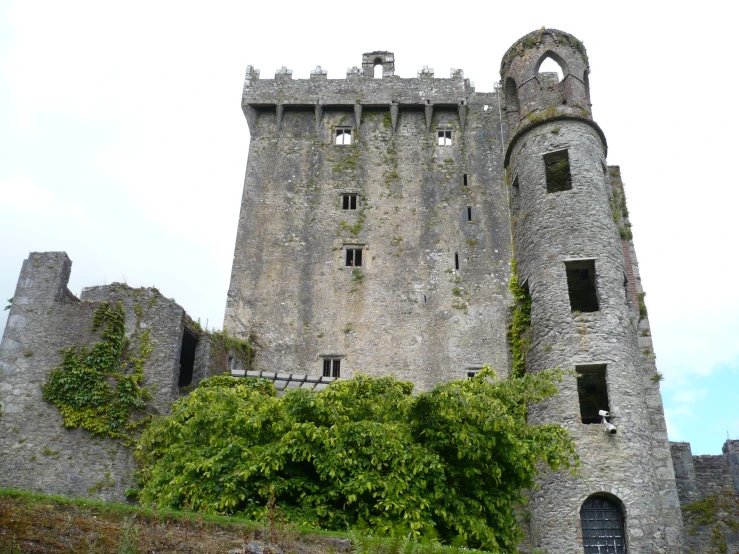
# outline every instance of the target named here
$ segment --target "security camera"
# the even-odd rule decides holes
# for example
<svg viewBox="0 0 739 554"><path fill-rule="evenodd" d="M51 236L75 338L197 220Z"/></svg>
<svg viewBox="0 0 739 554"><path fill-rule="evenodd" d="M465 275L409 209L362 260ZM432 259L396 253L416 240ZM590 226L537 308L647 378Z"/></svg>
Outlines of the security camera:
<svg viewBox="0 0 739 554"><path fill-rule="evenodd" d="M603 410L599 410L599 414L602 419L601 423L604 428L604 433L614 435L617 433L617 428L612 424L605 419L610 416L610 412Z"/></svg>

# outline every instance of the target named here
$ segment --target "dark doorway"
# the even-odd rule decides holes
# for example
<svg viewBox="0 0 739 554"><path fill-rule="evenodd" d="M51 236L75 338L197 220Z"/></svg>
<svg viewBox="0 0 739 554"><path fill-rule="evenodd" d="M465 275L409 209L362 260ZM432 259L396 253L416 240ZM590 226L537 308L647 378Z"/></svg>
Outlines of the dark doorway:
<svg viewBox="0 0 739 554"><path fill-rule="evenodd" d="M192 382L195 356L195 352L198 340L197 334L186 326L183 333L180 360L180 370L178 383L178 387L184 387L190 385Z"/></svg>

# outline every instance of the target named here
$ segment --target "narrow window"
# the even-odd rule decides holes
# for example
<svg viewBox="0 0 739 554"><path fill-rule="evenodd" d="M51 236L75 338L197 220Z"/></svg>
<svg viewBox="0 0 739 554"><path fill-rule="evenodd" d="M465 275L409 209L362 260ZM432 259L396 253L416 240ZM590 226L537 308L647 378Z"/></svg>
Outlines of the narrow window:
<svg viewBox="0 0 739 554"><path fill-rule="evenodd" d="M619 506L608 498L600 496L594 496L586 500L580 509L584 554L627 554L624 529L623 514Z"/></svg>
<svg viewBox="0 0 739 554"><path fill-rule="evenodd" d="M565 262L569 297L572 312L594 312L599 310L596 287L595 260L585 260L574 262Z"/></svg>
<svg viewBox="0 0 739 554"><path fill-rule="evenodd" d="M576 370L578 395L580 408L581 420L583 424L598 424L602 421L599 411L609 411L608 396L606 382L606 365L593 365L591 366L577 366Z"/></svg>
<svg viewBox="0 0 739 554"><path fill-rule="evenodd" d="M468 222L472 221L472 207L468 206L467 209L467 220Z"/></svg>
<svg viewBox="0 0 739 554"><path fill-rule="evenodd" d="M346 248L346 267L362 267L362 248L352 248Z"/></svg>
<svg viewBox="0 0 739 554"><path fill-rule="evenodd" d="M452 146L452 130L437 130L437 142L438 146Z"/></svg>
<svg viewBox="0 0 739 554"><path fill-rule="evenodd" d="M340 378L340 372L341 358L323 358L323 376L328 377Z"/></svg>
<svg viewBox="0 0 739 554"><path fill-rule="evenodd" d="M357 210L357 194L342 194L342 206L343 210Z"/></svg>
<svg viewBox="0 0 739 554"><path fill-rule="evenodd" d="M567 150L564 150L544 155L544 159L546 175L547 193L566 191L572 189L572 182L569 159Z"/></svg>
<svg viewBox="0 0 739 554"><path fill-rule="evenodd" d="M468 180L466 172L464 175L463 173L463 186L468 186Z"/></svg>
<svg viewBox="0 0 739 554"><path fill-rule="evenodd" d="M335 145L348 145L352 144L352 127L340 127L335 129Z"/></svg>
<svg viewBox="0 0 739 554"><path fill-rule="evenodd" d="M379 57L374 60L373 78L383 78L383 72L384 72L383 68L382 61Z"/></svg>
<svg viewBox="0 0 739 554"><path fill-rule="evenodd" d="M187 327L185 327L183 332L180 357L180 368L178 380L178 387L182 387L190 385L193 377L195 354L198 338L196 333Z"/></svg>
<svg viewBox="0 0 739 554"><path fill-rule="evenodd" d="M475 371L468 371L467 374L468 379L473 379L476 375L477 372Z"/></svg>
<svg viewBox="0 0 739 554"><path fill-rule="evenodd" d="M459 258L458 253L455 252L454 259L455 257L455 270L459 270Z"/></svg>

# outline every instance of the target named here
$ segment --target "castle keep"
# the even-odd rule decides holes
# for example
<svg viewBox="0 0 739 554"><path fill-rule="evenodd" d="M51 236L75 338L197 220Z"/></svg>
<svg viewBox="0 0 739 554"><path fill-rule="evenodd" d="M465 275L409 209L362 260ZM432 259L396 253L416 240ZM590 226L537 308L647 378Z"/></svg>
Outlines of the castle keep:
<svg viewBox="0 0 739 554"><path fill-rule="evenodd" d="M79 300L66 290L71 263L63 253L33 253L24 264L0 351L0 464L0 485L79 495L98 482L101 495L119 499L132 471L130 453L111 443L86 443L81 430L63 430L56 408L41 401L40 384L59 361L58 348L92 340L82 321L103 300L122 299L140 318L127 323L132 334L143 323L158 333L154 355L145 370L147 382L160 384L153 405L164 414L181 391L177 388L227 368L236 376L263 376L273 380L279 390L300 385L319 390L335 379L358 374L393 375L424 390L446 380L467 378L487 363L503 378L555 367L571 370L554 399L532 408L531 422L562 424L574 437L582 463L579 473L543 472L522 523L528 534L521 551L557 553L666 553L711 551L714 529L684 526L681 505L714 495L739 493L739 441L727 441L723 456L691 456L689 444L668 442L649 325L619 167L607 165L606 136L592 117L586 49L574 36L545 28L520 38L506 53L500 67L501 86L495 92L478 93L459 69L442 79L426 67L414 78L396 77L393 52L370 52L341 79L332 79L318 66L307 80L295 80L284 66L271 80L248 66L241 103L252 136L223 327L234 337L252 337L261 346L250 368L231 360L213 365L208 342L180 307L148 289L138 292L119 286L88 288ZM70 460L70 470L49 465L37 472L36 452L51 441L64 445L54 454ZM513 304L526 311L530 301L530 326L518 337L507 336ZM728 552L739 552L739 536L719 530ZM561 75L539 71L546 58L559 64ZM521 292L516 301L509 285Z"/></svg>

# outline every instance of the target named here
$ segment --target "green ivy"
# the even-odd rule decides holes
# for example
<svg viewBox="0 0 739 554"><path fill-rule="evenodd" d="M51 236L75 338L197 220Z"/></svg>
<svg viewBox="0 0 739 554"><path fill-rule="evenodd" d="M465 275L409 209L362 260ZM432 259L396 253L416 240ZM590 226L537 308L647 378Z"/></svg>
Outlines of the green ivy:
<svg viewBox="0 0 739 554"><path fill-rule="evenodd" d="M711 540L712 552L721 553L727 553L726 533L730 532L735 533L739 532L739 497L731 491L727 490L706 497L700 500L684 505L682 509L688 533L692 535L709 532Z"/></svg>
<svg viewBox="0 0 739 554"><path fill-rule="evenodd" d="M531 299L526 289L519 285L515 259L512 263L512 273L509 286L514 298L514 303L512 307L512 319L507 331L507 338L512 352L512 367L511 376L520 377L526 373L526 360L527 354L531 347L530 340L527 332L531 325Z"/></svg>
<svg viewBox="0 0 739 554"><path fill-rule="evenodd" d="M120 302L112 305L105 302L95 312L93 318L93 331L102 329L101 336L102 340L90 346L75 346L62 351L63 358L60 366L51 371L43 388L43 399L54 403L63 415L65 428L81 427L97 435L102 435L120 439L129 445L136 429L148 422L148 418L132 419L133 414L144 410L146 401L152 398L149 388L142 386L144 375L144 366L154 349L149 330L145 330L138 335L138 353L134 352L125 333L126 312Z"/></svg>
<svg viewBox="0 0 739 554"><path fill-rule="evenodd" d="M254 339L241 339L231 336L226 329L219 331L212 331L207 333L211 340L210 358L215 371L228 371L228 360L231 355L237 360L244 369L251 370L255 354Z"/></svg>
<svg viewBox="0 0 739 554"><path fill-rule="evenodd" d="M141 500L159 507L239 515L261 520L269 501L274 498L291 522L337 531L365 527L382 536L438 537L448 544L456 539L467 545L512 553L523 535L516 521L515 507L525 501L521 491L534 486L537 470L544 464L555 470L579 464L568 431L556 425L529 425L526 420L529 405L556 394L561 371L547 371L502 381L487 367L474 378L438 384L433 390L413 395L413 384L393 379L362 376L336 382L319 394L296 388L278 398L272 386L256 379L236 379L224 375L206 380L188 396L176 402L170 417L159 418L143 432L136 451L142 483Z"/></svg>

